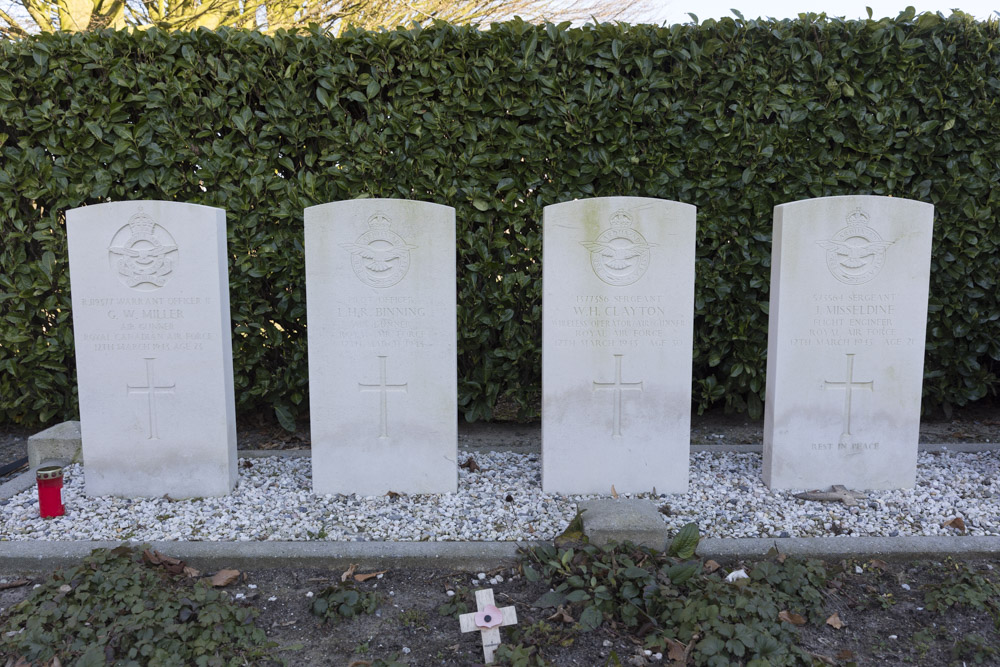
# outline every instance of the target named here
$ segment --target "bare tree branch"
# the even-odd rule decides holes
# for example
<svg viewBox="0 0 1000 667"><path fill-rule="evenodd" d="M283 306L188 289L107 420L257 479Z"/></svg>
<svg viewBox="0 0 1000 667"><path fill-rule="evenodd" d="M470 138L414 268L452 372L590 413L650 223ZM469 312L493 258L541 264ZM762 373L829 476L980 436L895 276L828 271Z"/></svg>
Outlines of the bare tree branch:
<svg viewBox="0 0 1000 667"><path fill-rule="evenodd" d="M262 30L268 32L316 24L336 35L349 26L370 29L411 25L414 21L424 26L437 19L462 24L472 23L485 25L519 16L528 21L585 20L610 21L626 19L648 9L650 0L481 0L15 0L9 3L11 13L0 10L0 37L15 38L38 32L95 30L106 27L121 28L131 25L142 27L154 26L167 30L186 30L201 27L212 29L223 26L231 26Z"/></svg>

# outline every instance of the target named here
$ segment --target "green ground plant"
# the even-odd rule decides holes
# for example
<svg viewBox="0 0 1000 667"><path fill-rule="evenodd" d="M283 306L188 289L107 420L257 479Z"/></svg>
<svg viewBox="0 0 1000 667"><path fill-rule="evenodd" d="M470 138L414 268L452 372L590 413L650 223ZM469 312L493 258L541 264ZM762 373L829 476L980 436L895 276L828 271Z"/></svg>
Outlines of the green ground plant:
<svg viewBox="0 0 1000 667"><path fill-rule="evenodd" d="M988 639L977 633L968 633L954 640L951 649L951 657L955 664L961 662L964 666L968 662L975 664L996 664L996 659L1000 656L1000 652L994 640Z"/></svg>
<svg viewBox="0 0 1000 667"><path fill-rule="evenodd" d="M926 586L924 592L925 609L941 612L953 607L961 607L974 610L988 614L992 619L996 628L1000 630L1000 585L990 576L975 570L966 563L959 563L949 560L947 564L948 573L941 582Z"/></svg>
<svg viewBox="0 0 1000 667"><path fill-rule="evenodd" d="M363 614L373 614L381 603L381 598L375 591L360 590L351 579L328 587L316 595L310 607L310 612L326 621L334 623Z"/></svg>
<svg viewBox="0 0 1000 667"><path fill-rule="evenodd" d="M444 616L452 616L457 620L460 615L468 613L470 609L475 607L474 603L470 606L470 600L474 598L470 588L462 586L457 586L454 590L454 595L450 596L447 601L439 605L436 609L439 615Z"/></svg>
<svg viewBox="0 0 1000 667"><path fill-rule="evenodd" d="M726 581L722 570L709 571L693 556L698 540L697 527L691 523L679 532L666 551L660 552L627 543L603 547L587 544L563 547L543 546L527 550L522 568L527 579L547 582L552 588L537 601L534 606L564 607L578 619L578 630L584 632L594 630L610 619L621 625L650 648L666 655L687 655L693 665L813 665L813 655L798 646L798 626L808 623L820 625L825 621L824 593L830 574L822 563L778 556L746 567L747 578Z"/></svg>
<svg viewBox="0 0 1000 667"><path fill-rule="evenodd" d="M276 664L269 656L274 645L254 623L256 609L231 602L226 593L182 575L171 575L164 569L147 564L141 557L142 550L123 546L112 550L98 549L75 567L56 571L26 599L0 615L0 627L21 629L0 634L0 656L12 656L33 664L48 664L57 656L62 663L82 667L110 665L206 666Z"/></svg>
<svg viewBox="0 0 1000 667"><path fill-rule="evenodd" d="M535 645L526 645L511 642L502 644L497 649L494 657L497 664L509 667L550 667L551 664L542 657L539 646Z"/></svg>
<svg viewBox="0 0 1000 667"><path fill-rule="evenodd" d="M427 615L423 610L417 609L411 609L400 613L399 618L400 623L406 628L423 630L427 630Z"/></svg>

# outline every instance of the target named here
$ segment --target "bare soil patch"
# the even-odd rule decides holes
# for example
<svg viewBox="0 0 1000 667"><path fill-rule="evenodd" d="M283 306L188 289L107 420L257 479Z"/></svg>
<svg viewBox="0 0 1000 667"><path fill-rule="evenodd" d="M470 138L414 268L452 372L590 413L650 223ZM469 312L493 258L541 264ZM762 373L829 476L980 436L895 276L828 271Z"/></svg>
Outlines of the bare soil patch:
<svg viewBox="0 0 1000 667"><path fill-rule="evenodd" d="M607 615L598 629L586 632L578 623L582 605L567 604L563 612L538 605L551 586L546 580L529 582L518 564L506 564L481 574L437 569L411 568L387 571L383 576L356 585L359 590L378 593L380 601L375 613L329 623L309 612L315 598L327 587L341 581L341 572L310 568L265 569L242 572L236 582L224 588L234 604L258 609L256 623L277 646L270 651L273 661L293 665L478 665L483 661L479 633L460 634L456 602L474 610L474 588L492 587L498 606L515 605L519 624L501 630L503 641L531 659L517 664L570 666L684 664L643 646L640 631L648 633L650 628L628 628ZM814 656L813 665L931 665L1000 664L1000 634L997 630L996 611L1000 606L995 587L986 591L986 605L980 610L960 606L942 610L928 610L927 593L965 567L996 583L997 561L885 563L871 558L825 563L829 578L824 591L822 618L836 618L837 622L810 622L797 629L799 645ZM47 573L0 573L0 581L28 580L29 584L0 591L0 633L17 630L4 624L4 610L26 597ZM756 563L726 562L716 576L741 568L752 571ZM703 664L695 652L685 664ZM357 572L371 570L361 563Z"/></svg>

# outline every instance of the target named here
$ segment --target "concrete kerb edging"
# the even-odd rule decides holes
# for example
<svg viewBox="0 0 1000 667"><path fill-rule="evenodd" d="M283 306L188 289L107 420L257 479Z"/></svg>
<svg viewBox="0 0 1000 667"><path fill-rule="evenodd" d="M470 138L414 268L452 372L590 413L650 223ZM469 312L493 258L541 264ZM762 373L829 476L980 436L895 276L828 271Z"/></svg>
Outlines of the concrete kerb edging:
<svg viewBox="0 0 1000 667"><path fill-rule="evenodd" d="M467 571L487 570L516 561L520 548L545 544L541 542L249 542L175 542L151 542L153 550L184 560L195 568L208 571L225 568L258 569L301 567L336 570L358 563L366 568L437 568ZM790 556L836 560L848 558L876 558L896 562L923 559L1000 557L1000 537L956 537L856 537L701 539L697 554L701 558L727 562L765 557L772 548ZM0 573L33 572L75 565L94 549L119 547L119 542L76 541L70 542L13 541L0 543Z"/></svg>
<svg viewBox="0 0 1000 667"><path fill-rule="evenodd" d="M517 559L519 548L543 544L539 542L383 542L215 542L159 541L150 543L151 548L164 554L181 559L197 569L208 570L234 568L243 570L294 567L329 569L345 569L353 562L367 569L414 567L466 570L487 570ZM35 571L78 564L79 560L95 549L120 547L120 542L92 541L13 541L0 543L0 572Z"/></svg>

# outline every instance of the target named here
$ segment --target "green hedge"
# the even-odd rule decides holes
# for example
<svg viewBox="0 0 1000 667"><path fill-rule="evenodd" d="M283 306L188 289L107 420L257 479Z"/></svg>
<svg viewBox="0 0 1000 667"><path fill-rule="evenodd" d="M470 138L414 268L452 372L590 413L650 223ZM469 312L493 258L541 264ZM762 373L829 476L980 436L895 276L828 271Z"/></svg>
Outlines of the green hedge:
<svg viewBox="0 0 1000 667"><path fill-rule="evenodd" d="M924 406L961 405L996 393L1000 371L1000 301L997 294L1000 193L1000 46L997 24L906 12L893 20L844 22L811 15L792 21L725 20L670 27L603 25L578 28L510 22L485 31L446 25L389 32L353 32L336 40L317 34L267 36L244 31L62 33L0 44L0 422L37 423L72 417L77 407L64 222L65 209L109 200L173 198L227 209L235 369L239 413L274 410L287 423L308 406L301 210L310 205L362 196L415 198L458 208L459 401L467 418L488 418L498 398L535 410L540 390L540 223L542 207L577 197L628 195L668 198L699 206L694 401L701 410L716 402L759 415L764 382L772 206L808 197L867 193L920 199L937 206Z"/></svg>

